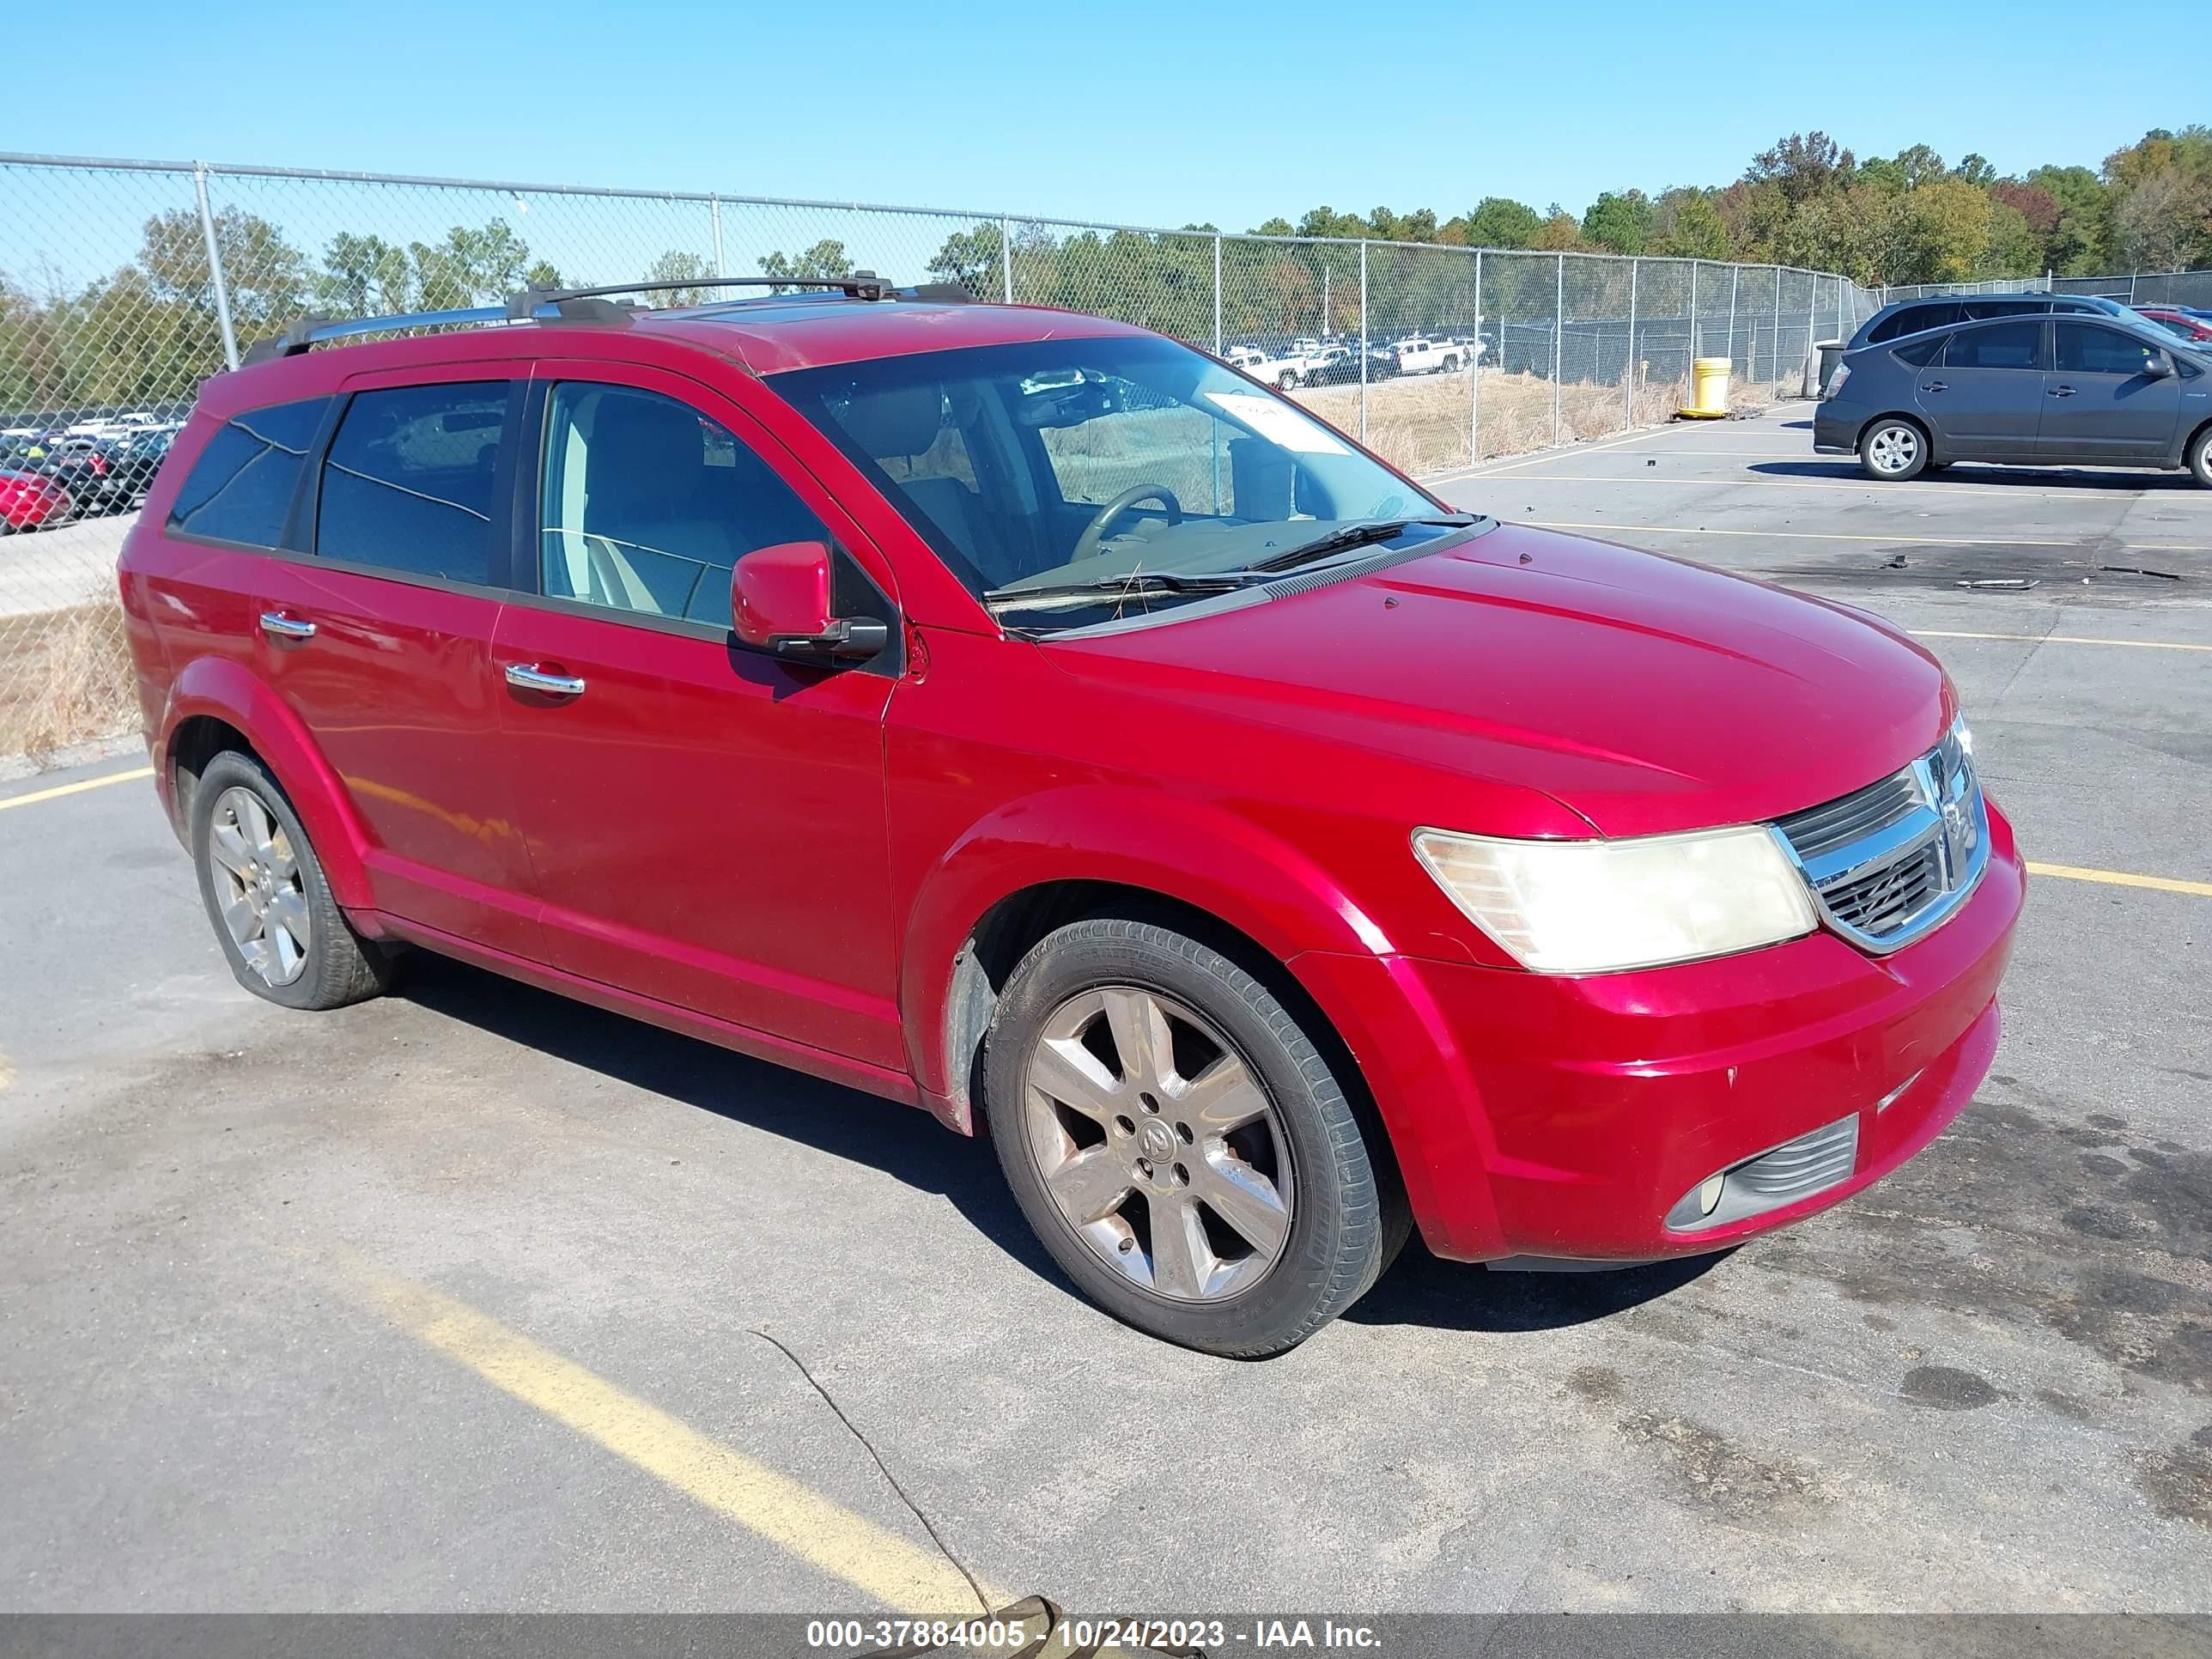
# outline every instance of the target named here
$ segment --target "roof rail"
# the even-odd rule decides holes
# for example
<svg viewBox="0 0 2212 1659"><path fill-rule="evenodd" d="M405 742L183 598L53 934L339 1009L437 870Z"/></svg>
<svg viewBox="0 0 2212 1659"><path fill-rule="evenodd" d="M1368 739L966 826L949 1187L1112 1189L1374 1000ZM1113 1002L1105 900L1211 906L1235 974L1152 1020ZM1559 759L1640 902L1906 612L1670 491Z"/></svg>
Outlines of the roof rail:
<svg viewBox="0 0 2212 1659"><path fill-rule="evenodd" d="M294 322L280 336L254 343L243 355L242 366L272 361L304 353L316 342L412 328L485 323L507 319L509 312L501 307L476 307L422 312L368 319L337 319L313 315Z"/></svg>
<svg viewBox="0 0 2212 1659"><path fill-rule="evenodd" d="M942 303L971 303L975 296L957 283L938 283L899 288L865 269L841 277L768 276L701 277L579 288L532 285L509 296L502 306L437 310L349 320L310 315L292 324L279 336L254 343L242 356L242 367L304 354L315 343L352 337L419 328L486 325L517 320L625 323L641 308L630 301L610 302L606 296L740 285L832 289L854 299L871 301L902 299Z"/></svg>
<svg viewBox="0 0 2212 1659"><path fill-rule="evenodd" d="M893 298L898 294L892 283L866 269L844 276L825 277L768 276L697 277L639 282L583 288L528 287L508 298L506 314L511 318L529 318L541 306L616 295L669 291L687 291L712 287L742 286L793 287L837 289L849 298L872 301Z"/></svg>

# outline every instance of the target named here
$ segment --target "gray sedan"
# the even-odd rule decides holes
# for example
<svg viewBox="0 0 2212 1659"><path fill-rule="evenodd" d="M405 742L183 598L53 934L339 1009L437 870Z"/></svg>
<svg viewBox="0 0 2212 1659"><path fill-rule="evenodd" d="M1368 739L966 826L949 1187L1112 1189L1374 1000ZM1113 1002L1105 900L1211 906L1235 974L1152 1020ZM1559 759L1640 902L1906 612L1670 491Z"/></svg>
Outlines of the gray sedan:
<svg viewBox="0 0 2212 1659"><path fill-rule="evenodd" d="M1814 449L1822 453L1855 453L1870 477L1900 481L1954 461L1984 461L2021 465L2099 465L2190 469L2202 484L2212 483L2212 361L2148 325L2102 318L2056 315L1969 322L1847 351L1829 380L1814 415Z"/></svg>

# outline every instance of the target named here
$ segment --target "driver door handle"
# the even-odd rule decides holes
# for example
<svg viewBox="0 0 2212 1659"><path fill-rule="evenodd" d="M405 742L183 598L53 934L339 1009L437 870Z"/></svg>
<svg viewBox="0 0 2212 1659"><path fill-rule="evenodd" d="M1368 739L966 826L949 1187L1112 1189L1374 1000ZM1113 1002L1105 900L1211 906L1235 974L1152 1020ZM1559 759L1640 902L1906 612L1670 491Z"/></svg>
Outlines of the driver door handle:
<svg viewBox="0 0 2212 1659"><path fill-rule="evenodd" d="M537 663L507 665L504 670L504 678L510 686L545 695L571 698L581 696L587 687L583 678L548 672Z"/></svg>
<svg viewBox="0 0 2212 1659"><path fill-rule="evenodd" d="M1940 392L1948 389L1948 382L1941 380L1936 380L1926 383L1923 389L1930 392Z"/></svg>
<svg viewBox="0 0 2212 1659"><path fill-rule="evenodd" d="M289 617L280 611L263 611L258 619L258 624L263 632L273 640L303 641L312 639L317 632L316 625L312 622Z"/></svg>
<svg viewBox="0 0 2212 1659"><path fill-rule="evenodd" d="M2063 385L2047 389L2046 395L2063 398L2076 395L2076 390L2074 386Z"/></svg>

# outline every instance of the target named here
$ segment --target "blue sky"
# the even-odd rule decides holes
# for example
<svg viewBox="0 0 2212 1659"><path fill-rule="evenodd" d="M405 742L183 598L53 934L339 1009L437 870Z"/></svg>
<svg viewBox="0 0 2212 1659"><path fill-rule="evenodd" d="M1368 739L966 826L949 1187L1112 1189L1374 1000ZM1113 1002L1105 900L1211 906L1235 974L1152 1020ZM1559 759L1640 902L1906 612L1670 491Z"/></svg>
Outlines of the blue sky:
<svg viewBox="0 0 2212 1659"><path fill-rule="evenodd" d="M1781 133L1821 127L1865 155L1926 141L1950 161L1977 149L2006 172L2056 161L2092 165L2153 125L2179 125L2203 113L2185 93L2193 77L2156 53L2119 73L2066 74L2081 42L2079 3L1916 8L1901 44L1875 39L1862 9L1831 4L1473 6L1415 0L1396 4L1055 3L682 5L539 0L522 8L383 3L368 25L343 20L350 9L232 0L222 8L125 6L101 24L100 47L74 70L11 79L0 147L30 151L242 161L987 208L1153 224L1212 221L1234 230L1323 202L1343 210L1430 205L1446 217L1491 193L1581 210L1600 189L1725 181Z"/></svg>

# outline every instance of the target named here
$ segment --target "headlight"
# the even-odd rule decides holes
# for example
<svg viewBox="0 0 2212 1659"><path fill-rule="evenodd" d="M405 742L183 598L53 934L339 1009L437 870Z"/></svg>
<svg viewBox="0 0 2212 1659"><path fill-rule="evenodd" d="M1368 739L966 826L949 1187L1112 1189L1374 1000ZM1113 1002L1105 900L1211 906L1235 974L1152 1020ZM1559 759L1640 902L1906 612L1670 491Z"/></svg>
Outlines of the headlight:
<svg viewBox="0 0 2212 1659"><path fill-rule="evenodd" d="M1747 827L1618 841L1521 841L1419 830L1412 838L1415 854L1460 910L1525 967L1542 973L1588 974L1682 962L1751 949L1809 933L1817 920L1804 881L1766 827Z"/></svg>

